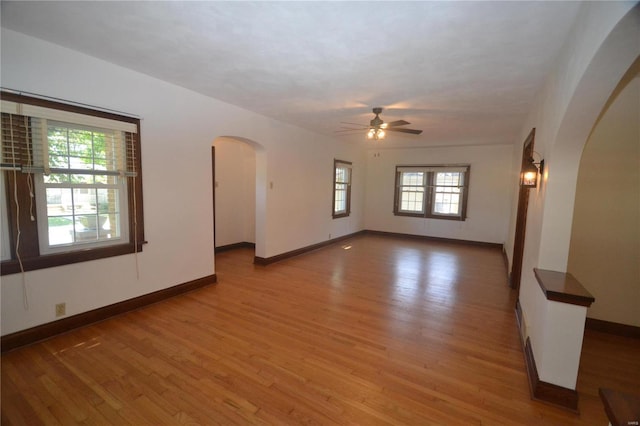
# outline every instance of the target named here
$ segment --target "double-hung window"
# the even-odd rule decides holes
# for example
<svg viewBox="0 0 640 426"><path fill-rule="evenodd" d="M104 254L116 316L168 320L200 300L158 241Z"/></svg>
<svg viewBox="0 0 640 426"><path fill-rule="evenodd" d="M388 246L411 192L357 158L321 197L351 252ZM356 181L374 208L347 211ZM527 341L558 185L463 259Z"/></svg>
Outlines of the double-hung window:
<svg viewBox="0 0 640 426"><path fill-rule="evenodd" d="M2 93L2 143L0 151L3 180L7 182L5 195L7 220L2 231L9 235L10 250L3 251L2 274L60 265L139 251L144 240L142 206L142 191L140 166L139 119L8 93Z"/></svg>
<svg viewBox="0 0 640 426"><path fill-rule="evenodd" d="M349 216L351 203L351 186L352 164L353 163L340 160L334 160L334 179L333 202L333 210L332 217L336 218Z"/></svg>
<svg viewBox="0 0 640 426"><path fill-rule="evenodd" d="M124 164L125 154L125 132L121 130L93 127L69 123L46 120L46 146L42 148L48 153L48 161L44 173L36 175L35 186L37 198L47 202L38 204L38 215L40 246L41 253L49 253L69 250L76 246L84 248L120 244L128 239L128 224L126 172Z"/></svg>
<svg viewBox="0 0 640 426"><path fill-rule="evenodd" d="M469 182L469 165L437 166L396 166L396 180L394 202L394 215L448 219L464 221L466 217L466 210Z"/></svg>

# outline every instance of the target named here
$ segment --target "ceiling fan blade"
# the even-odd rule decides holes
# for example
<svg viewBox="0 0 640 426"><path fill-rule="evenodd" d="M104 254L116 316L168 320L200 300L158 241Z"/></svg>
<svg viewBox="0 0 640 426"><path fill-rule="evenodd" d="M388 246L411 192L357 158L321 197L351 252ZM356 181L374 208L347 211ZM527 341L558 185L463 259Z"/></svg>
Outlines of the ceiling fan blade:
<svg viewBox="0 0 640 426"><path fill-rule="evenodd" d="M422 130L409 129L397 128L387 128L386 130L388 131L399 132L415 134L421 134L422 132Z"/></svg>
<svg viewBox="0 0 640 426"><path fill-rule="evenodd" d="M339 122L342 124L346 124L360 126L362 128L367 128L370 126L359 123L345 122Z"/></svg>
<svg viewBox="0 0 640 426"><path fill-rule="evenodd" d="M390 127L401 126L410 124L410 123L404 120L398 120L391 122L385 124L387 124L387 128Z"/></svg>
<svg viewBox="0 0 640 426"><path fill-rule="evenodd" d="M342 129L340 130L335 130L334 133L347 132L351 131L354 132L361 132L364 130L362 129Z"/></svg>
<svg viewBox="0 0 640 426"><path fill-rule="evenodd" d="M335 137L344 136L357 135L361 135L361 131L357 132L350 132L352 133L347 132L341 133L337 133L334 135Z"/></svg>

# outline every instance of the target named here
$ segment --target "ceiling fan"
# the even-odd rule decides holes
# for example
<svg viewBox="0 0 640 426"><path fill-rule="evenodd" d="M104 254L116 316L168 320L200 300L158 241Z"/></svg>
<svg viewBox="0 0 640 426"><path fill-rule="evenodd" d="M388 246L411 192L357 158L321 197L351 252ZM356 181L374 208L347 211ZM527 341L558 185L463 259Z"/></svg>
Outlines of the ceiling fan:
<svg viewBox="0 0 640 426"><path fill-rule="evenodd" d="M388 131L416 134L421 134L423 130L408 129L399 127L411 124L404 120L399 120L387 123L384 122L379 116L382 112L383 108L377 107L372 110L375 116L370 122L369 126L363 125L358 123L342 122L343 124L347 124L351 126L360 126L356 128L352 127L345 127L341 130L335 131L338 133L343 132L368 130L367 135L368 139L378 140L383 139Z"/></svg>

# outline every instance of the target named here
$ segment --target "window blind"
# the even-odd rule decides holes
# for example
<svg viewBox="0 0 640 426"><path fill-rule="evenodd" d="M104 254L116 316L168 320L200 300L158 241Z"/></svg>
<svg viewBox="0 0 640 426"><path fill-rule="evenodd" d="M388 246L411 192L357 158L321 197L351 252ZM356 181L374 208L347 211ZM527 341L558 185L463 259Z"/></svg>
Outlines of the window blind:
<svg viewBox="0 0 640 426"><path fill-rule="evenodd" d="M453 172L461 172L463 173L469 171L469 166L463 165L453 165L449 166L397 166L396 169L397 172Z"/></svg>
<svg viewBox="0 0 640 426"><path fill-rule="evenodd" d="M137 132L137 126L129 122L59 110L2 100L1 107L2 116L1 123L0 168L6 170L17 170L27 173L54 173L108 175L117 175L129 177L136 176L136 156L134 140ZM105 139L106 153L105 158L101 158L98 166L88 167L80 162L69 161L62 167L50 158L51 145L49 139L51 135L65 128L83 131L87 134L98 135ZM68 158L79 158L72 155L70 146Z"/></svg>

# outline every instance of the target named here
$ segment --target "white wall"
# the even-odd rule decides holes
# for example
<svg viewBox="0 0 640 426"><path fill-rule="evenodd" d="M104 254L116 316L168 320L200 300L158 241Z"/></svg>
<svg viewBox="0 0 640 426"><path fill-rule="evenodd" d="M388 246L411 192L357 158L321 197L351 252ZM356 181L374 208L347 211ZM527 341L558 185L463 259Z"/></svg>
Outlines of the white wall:
<svg viewBox="0 0 640 426"><path fill-rule="evenodd" d="M1 40L1 85L5 87L112 109L138 115L142 118L141 128L145 233L148 243L138 257L140 274L137 280L134 255L128 255L29 272L25 276L29 306L24 309L20 273L2 277L1 302L2 335L7 334L54 320L54 304L66 301L69 316L214 274L211 145L218 136L232 135L255 141L265 149L256 158L258 174L274 184L273 189L256 187L257 197L263 201L261 220L256 223L256 237L264 240L257 255L267 257L326 240L328 235L338 236L362 229L362 204L365 182L359 178L365 159L357 148L274 120L86 55L8 30L2 29ZM345 220L331 220L331 177L334 156L354 162L353 214Z"/></svg>
<svg viewBox="0 0 640 426"><path fill-rule="evenodd" d="M597 301L588 310L587 317L640 327L640 310L638 306L640 299L640 77L636 77L625 86L608 108L594 129L586 145L582 156L578 178L568 266L568 270L592 293Z"/></svg>
<svg viewBox="0 0 640 426"><path fill-rule="evenodd" d="M520 293L519 298L541 380L568 388L575 389L584 322L565 323L553 320L576 308L572 304L559 308L546 300L533 274L533 267L566 272L578 166L583 147L599 113L620 79L640 52L640 32L638 6L630 12L634 4L627 2L589 2L583 4L566 43L563 47L554 70L548 77L522 129L513 158L514 169L519 170L522 144L532 127L536 128L535 150L545 159L545 174L542 185L530 193ZM507 254L512 257L515 222L513 214L507 246ZM562 335L573 337L558 341L558 328ZM517 186L517 177L513 174L512 185ZM517 199L511 209L515 213ZM560 308L568 311L558 314Z"/></svg>
<svg viewBox="0 0 640 426"><path fill-rule="evenodd" d="M510 184L511 162L513 147L509 145L491 145L485 146L444 147L370 150L367 157L367 179L366 214L365 225L367 229L416 235L484 242L503 244L506 239L511 200ZM470 181L466 221L458 221L398 216L393 215L395 172L396 165L437 165L439 164L470 164Z"/></svg>

